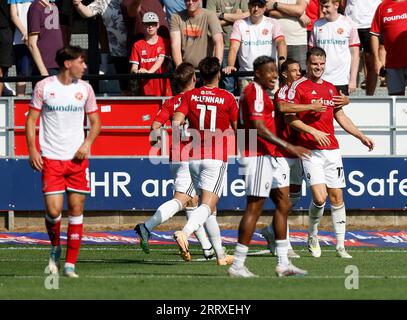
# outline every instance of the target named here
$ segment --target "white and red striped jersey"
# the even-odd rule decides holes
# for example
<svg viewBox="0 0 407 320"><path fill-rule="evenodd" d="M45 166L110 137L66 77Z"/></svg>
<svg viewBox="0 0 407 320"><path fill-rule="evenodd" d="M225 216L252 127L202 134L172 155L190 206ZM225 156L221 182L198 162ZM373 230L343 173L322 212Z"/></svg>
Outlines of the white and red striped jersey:
<svg viewBox="0 0 407 320"><path fill-rule="evenodd" d="M84 140L84 123L85 113L88 114L99 111L97 105L94 92L91 86L83 80L77 80L68 85L62 84L56 76L51 76L37 83L34 90L29 106L37 111L41 112L39 138L41 155L47 158L57 160L68 160L72 159Z"/></svg>

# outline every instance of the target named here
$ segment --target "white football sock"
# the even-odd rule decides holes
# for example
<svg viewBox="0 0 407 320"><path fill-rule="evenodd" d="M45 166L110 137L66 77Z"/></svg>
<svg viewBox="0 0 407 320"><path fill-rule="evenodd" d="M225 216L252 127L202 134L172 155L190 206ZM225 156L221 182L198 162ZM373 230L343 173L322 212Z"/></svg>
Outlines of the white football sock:
<svg viewBox="0 0 407 320"><path fill-rule="evenodd" d="M211 214L211 210L209 206L205 204L201 204L198 208L191 212L189 219L187 223L182 230L188 238L194 232L199 229L199 227L203 226L204 223Z"/></svg>
<svg viewBox="0 0 407 320"><path fill-rule="evenodd" d="M285 266L289 265L288 252L288 241L286 240L276 240L276 247L278 263L279 265L283 265Z"/></svg>
<svg viewBox="0 0 407 320"><path fill-rule="evenodd" d="M309 212L309 220L308 235L311 236L316 236L318 233L318 227L319 223L324 211L325 203L323 205L319 206L315 205L313 201L312 200L310 205Z"/></svg>
<svg viewBox="0 0 407 320"><path fill-rule="evenodd" d="M197 231L194 232L195 236L200 243L203 250L210 250L212 246L211 243L208 238L204 228L202 225L201 227L199 227ZM191 213L198 207L186 207L186 211L187 219L189 220Z"/></svg>
<svg viewBox="0 0 407 320"><path fill-rule="evenodd" d="M346 211L344 203L342 205L337 207L332 205L331 206L331 214L333 226L336 236L337 243L336 244L336 249L343 248L345 247L344 242L345 244L346 222Z"/></svg>
<svg viewBox="0 0 407 320"><path fill-rule="evenodd" d="M249 247L239 243L237 243L234 254L233 261L233 266L237 268L243 268L245 263L246 258L248 251Z"/></svg>
<svg viewBox="0 0 407 320"><path fill-rule="evenodd" d="M222 244L220 229L215 215L210 215L207 219L204 225L209 238L218 259L224 258L226 256L225 255Z"/></svg>
<svg viewBox="0 0 407 320"><path fill-rule="evenodd" d="M287 220L287 232L286 237L288 249L288 250L292 249L291 250L293 249L290 242L290 238L289 233L290 235L289 230L289 225Z"/></svg>
<svg viewBox="0 0 407 320"><path fill-rule="evenodd" d="M145 227L151 232L154 228L161 224L165 222L172 217L178 212L183 209L182 208L182 204L179 200L175 199L172 199L162 204L157 210L152 217L148 219L145 223Z"/></svg>

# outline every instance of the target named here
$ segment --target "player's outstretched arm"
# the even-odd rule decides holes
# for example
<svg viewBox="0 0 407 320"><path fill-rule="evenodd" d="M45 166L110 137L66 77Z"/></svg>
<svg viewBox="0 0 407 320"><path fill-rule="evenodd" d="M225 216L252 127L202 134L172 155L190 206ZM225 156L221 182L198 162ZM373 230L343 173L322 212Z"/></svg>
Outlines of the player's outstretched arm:
<svg viewBox="0 0 407 320"><path fill-rule="evenodd" d="M369 148L369 151L372 151L374 147L374 143L373 140L363 134L356 126L351 120L344 112L340 107L339 109L335 109L334 114L334 116L339 125L347 132L352 135L358 139L365 145Z"/></svg>
<svg viewBox="0 0 407 320"><path fill-rule="evenodd" d="M329 138L329 133L326 133L316 129L306 124L295 115L286 115L285 118L286 123L288 124L294 129L300 132L311 134L317 143L322 146L328 146L332 143L331 142Z"/></svg>
<svg viewBox="0 0 407 320"><path fill-rule="evenodd" d="M279 110L283 113L295 113L305 111L325 112L327 108L328 107L324 106L321 102L317 102L310 104L296 104L287 102L279 101L278 106Z"/></svg>
<svg viewBox="0 0 407 320"><path fill-rule="evenodd" d="M84 159L88 157L90 150L90 148L96 138L99 134L101 130L101 123L100 119L99 114L98 112L95 112L88 114L88 116L90 123L90 130L88 135L83 143L78 150L75 155L75 158L80 159Z"/></svg>
<svg viewBox="0 0 407 320"><path fill-rule="evenodd" d="M25 125L25 132L26 138L29 154L29 161L31 166L36 170L41 171L43 164L42 158L36 147L36 144L35 140L36 136L36 130L35 126L38 119L40 115L40 110L35 110L31 108L28 114Z"/></svg>

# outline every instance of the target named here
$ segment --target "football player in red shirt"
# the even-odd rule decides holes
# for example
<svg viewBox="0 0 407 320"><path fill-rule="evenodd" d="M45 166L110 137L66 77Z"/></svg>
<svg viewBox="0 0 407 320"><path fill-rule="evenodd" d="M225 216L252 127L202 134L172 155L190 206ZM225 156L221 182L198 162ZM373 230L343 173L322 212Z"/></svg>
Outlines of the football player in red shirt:
<svg viewBox="0 0 407 320"><path fill-rule="evenodd" d="M179 124L183 124L187 117L189 121L188 131L191 135L192 139L189 145L191 149L189 167L196 192L201 195L201 205L193 211L182 231L176 231L174 237L180 249L182 258L186 261L190 261L191 257L188 248L188 239L190 235L205 223L206 229L217 257L218 265L232 264L232 257L225 254L222 246L219 227L216 220L216 205L226 182L227 170L227 151L230 144L234 145L235 131L237 127L238 107L234 96L229 92L218 87L219 83L221 66L219 60L215 57L206 57L198 65L205 86L186 92L179 108L175 112L173 119L173 132L176 132L176 128Z"/></svg>
<svg viewBox="0 0 407 320"><path fill-rule="evenodd" d="M346 213L342 190L345 186L345 180L341 154L340 154L338 141L335 137L333 120L335 119L344 130L358 139L372 151L374 147L374 142L360 131L346 115L341 107L337 107L334 98L338 94L334 85L322 79L326 58L326 53L322 48L314 47L307 54L307 75L292 84L287 95L288 99L295 104L307 104L319 101L328 108L324 113L317 113L313 111L306 111L293 115L287 116L287 120L293 128L299 131L297 143L312 150L311 158L301 159L307 184L311 187L312 195L312 201L310 205L309 212L308 249L313 257L321 257L321 251L317 236L318 230L317 228L324 210L327 194L330 199L332 220L337 239L336 248L338 257L345 258L353 258L346 252L344 243L346 228ZM323 132L325 136L318 139L311 134L316 129Z"/></svg>
<svg viewBox="0 0 407 320"><path fill-rule="evenodd" d="M274 106L268 95L266 90L274 88L278 76L275 60L267 56L261 56L256 58L253 64L255 76L254 81L246 87L239 99L240 116L239 126L244 132L246 137L244 146L241 145L242 161L245 165L245 175L247 202L247 207L239 226L239 234L232 265L229 269L229 275L233 277L255 277L244 265L251 239L266 200L270 197L275 204L276 208L274 218L274 224L278 261L276 272L278 276L299 275L307 275L306 271L300 269L291 264L288 258L288 241L286 240L287 222L288 213L291 207L289 199L289 168L281 165L275 158L275 152L276 146L280 146L296 157L305 157L311 152L305 148L293 145L277 137L274 118Z"/></svg>
<svg viewBox="0 0 407 320"><path fill-rule="evenodd" d="M189 170L188 158L181 158L181 154L184 143L181 142L179 148L170 148L170 166L174 179L174 189L175 191L173 199L166 202L159 207L152 217L144 223L136 225L135 230L140 240L140 246L145 253L150 253L148 240L152 230L172 217L178 212L185 208L187 216L187 218L196 207L198 202L195 190L193 186ZM161 128L164 125L172 118L176 109L178 108L185 93L194 88L196 83L195 70L192 64L183 62L177 67L174 73L174 79L181 89L181 93L171 98L165 102L158 112L151 126L152 139L151 144L154 145L160 140ZM196 237L201 244L205 258L209 259L215 256L210 242L202 225L195 233ZM172 150L180 154L173 156Z"/></svg>
<svg viewBox="0 0 407 320"><path fill-rule="evenodd" d="M273 101L275 108L275 115L276 135L280 138L289 142L295 145L296 131L285 123L284 114L288 113L312 110L316 112L323 112L327 109L320 102L304 105L294 105L287 102L286 95L290 85L301 77L301 68L299 62L291 58L289 58L281 65L279 78L280 88L275 92ZM300 158L294 156L280 147L276 147L276 157L279 163L288 167L287 172L289 172L289 198L293 208L301 198L301 189L303 176L303 172ZM276 255L275 238L273 222L270 225L262 229L261 233L267 241L268 247L271 253ZM289 240L289 226L287 222L288 259L301 257L294 251ZM323 134L323 133L315 129L314 135Z"/></svg>

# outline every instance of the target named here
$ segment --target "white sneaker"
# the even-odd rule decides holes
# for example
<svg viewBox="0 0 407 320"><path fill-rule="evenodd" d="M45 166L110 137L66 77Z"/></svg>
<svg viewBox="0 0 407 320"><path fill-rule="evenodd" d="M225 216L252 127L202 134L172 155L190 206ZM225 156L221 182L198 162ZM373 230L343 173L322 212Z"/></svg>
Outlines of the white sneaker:
<svg viewBox="0 0 407 320"><path fill-rule="evenodd" d="M300 254L299 256L293 249L288 249L287 255L289 259L296 259L300 258Z"/></svg>
<svg viewBox="0 0 407 320"><path fill-rule="evenodd" d="M314 258L315 257L320 257L321 255L321 249L319 243L318 237L317 236L313 237L312 236L308 236L308 242L307 246L308 250Z"/></svg>
<svg viewBox="0 0 407 320"><path fill-rule="evenodd" d="M254 274L247 269L248 268L244 266L240 268L236 268L233 264L228 270L229 275L232 277L248 278L253 277L258 277L258 276Z"/></svg>
<svg viewBox="0 0 407 320"><path fill-rule="evenodd" d="M346 250L344 249L346 248L340 248L336 250L336 253L337 257L343 258L346 259L350 259L353 257L349 254L348 254Z"/></svg>
<svg viewBox="0 0 407 320"><path fill-rule="evenodd" d="M59 272L60 266L61 246L55 246L57 247L52 247L51 250L48 266L49 272L51 274L58 274Z"/></svg>
<svg viewBox="0 0 407 320"><path fill-rule="evenodd" d="M79 276L76 272L75 274L75 268L71 267L65 267L64 270L64 274L66 277L73 278L79 278Z"/></svg>
<svg viewBox="0 0 407 320"><path fill-rule="evenodd" d="M270 251L272 255L276 256L276 250L275 237L268 229L268 227L264 227L266 228L261 229L261 234L265 239L267 242L267 247Z"/></svg>
<svg viewBox="0 0 407 320"><path fill-rule="evenodd" d="M308 274L308 272L297 267L290 263L289 265L282 265L278 264L276 267L276 273L278 277L295 276L304 276Z"/></svg>
<svg viewBox="0 0 407 320"><path fill-rule="evenodd" d="M215 258L215 252L213 248L212 247L209 249L203 249L203 254L205 259L207 260L211 260Z"/></svg>

